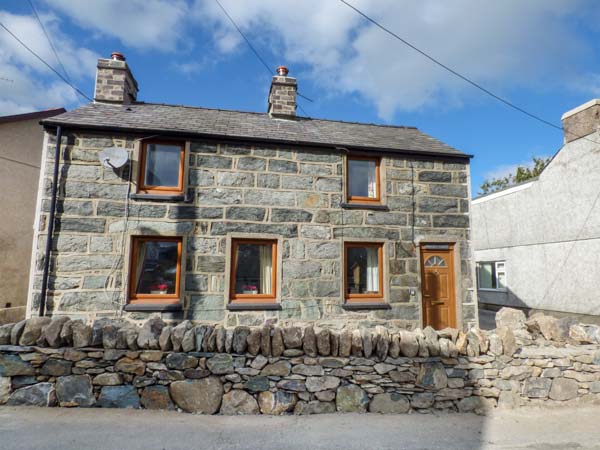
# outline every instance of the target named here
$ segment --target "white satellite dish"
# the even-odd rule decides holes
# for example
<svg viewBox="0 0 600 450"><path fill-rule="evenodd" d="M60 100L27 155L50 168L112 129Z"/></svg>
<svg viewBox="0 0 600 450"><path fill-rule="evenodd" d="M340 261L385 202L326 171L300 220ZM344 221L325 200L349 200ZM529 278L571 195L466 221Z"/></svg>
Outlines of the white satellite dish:
<svg viewBox="0 0 600 450"><path fill-rule="evenodd" d="M129 156L127 150L121 147L112 147L104 149L100 152L98 157L100 161L105 167L109 167L114 169L122 167L128 160Z"/></svg>

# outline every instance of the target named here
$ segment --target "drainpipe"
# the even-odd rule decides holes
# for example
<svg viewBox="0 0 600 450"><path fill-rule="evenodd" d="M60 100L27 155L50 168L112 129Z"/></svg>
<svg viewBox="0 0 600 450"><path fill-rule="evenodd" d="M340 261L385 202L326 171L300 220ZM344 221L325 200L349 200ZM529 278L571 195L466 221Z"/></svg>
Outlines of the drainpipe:
<svg viewBox="0 0 600 450"><path fill-rule="evenodd" d="M61 126L57 126L53 177L51 189L51 199L48 223L48 232L47 236L44 260L44 265L41 290L39 316L42 317L45 315L50 261L52 245L54 225L55 211L57 192L58 175L59 171L62 134L62 130ZM42 166L41 171L41 176L44 176L44 169Z"/></svg>

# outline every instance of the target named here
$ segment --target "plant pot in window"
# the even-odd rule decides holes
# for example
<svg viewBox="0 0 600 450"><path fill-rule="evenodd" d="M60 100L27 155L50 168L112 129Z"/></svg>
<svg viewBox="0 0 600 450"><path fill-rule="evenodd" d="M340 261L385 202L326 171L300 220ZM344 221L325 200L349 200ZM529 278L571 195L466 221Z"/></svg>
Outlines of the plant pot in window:
<svg viewBox="0 0 600 450"><path fill-rule="evenodd" d="M247 285L242 287L242 293L248 295L254 295L258 294L258 290L257 286L251 285Z"/></svg>
<svg viewBox="0 0 600 450"><path fill-rule="evenodd" d="M161 284L155 285L150 288L150 294L157 295L164 295L168 293L168 285L163 283L164 284Z"/></svg>

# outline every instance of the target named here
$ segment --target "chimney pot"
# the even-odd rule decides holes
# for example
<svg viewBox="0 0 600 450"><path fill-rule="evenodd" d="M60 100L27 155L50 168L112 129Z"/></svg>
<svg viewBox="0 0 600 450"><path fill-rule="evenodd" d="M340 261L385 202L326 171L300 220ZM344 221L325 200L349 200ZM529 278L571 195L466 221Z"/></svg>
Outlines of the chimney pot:
<svg viewBox="0 0 600 450"><path fill-rule="evenodd" d="M287 76L289 72L288 68L282 65L282 66L277 67L276 71L279 76Z"/></svg>
<svg viewBox="0 0 600 450"><path fill-rule="evenodd" d="M118 52L113 52L111 55L111 59L119 61L125 61L126 59L124 55L122 53Z"/></svg>

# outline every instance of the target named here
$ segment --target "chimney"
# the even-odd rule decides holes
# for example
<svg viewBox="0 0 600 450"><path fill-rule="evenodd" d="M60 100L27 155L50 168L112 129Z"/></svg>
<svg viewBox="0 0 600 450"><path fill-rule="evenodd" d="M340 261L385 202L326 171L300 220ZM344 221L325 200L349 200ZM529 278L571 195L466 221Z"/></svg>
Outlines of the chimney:
<svg viewBox="0 0 600 450"><path fill-rule="evenodd" d="M595 132L600 129L600 99L594 99L563 114L561 118L564 131L564 142L567 143Z"/></svg>
<svg viewBox="0 0 600 450"><path fill-rule="evenodd" d="M277 67L277 75L272 77L272 82L268 99L268 112L270 116L278 118L293 119L296 117L296 102L297 84L296 79L288 76L288 69L284 66Z"/></svg>
<svg viewBox="0 0 600 450"><path fill-rule="evenodd" d="M130 70L125 60L125 56L118 52L113 52L110 59L103 58L98 60L97 69L94 100L97 102L120 104L129 104L136 101L138 90L138 85Z"/></svg>

